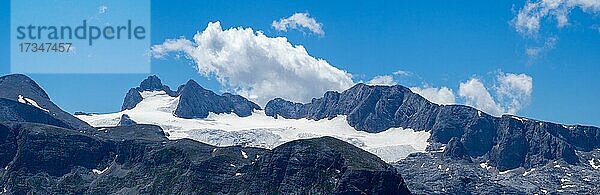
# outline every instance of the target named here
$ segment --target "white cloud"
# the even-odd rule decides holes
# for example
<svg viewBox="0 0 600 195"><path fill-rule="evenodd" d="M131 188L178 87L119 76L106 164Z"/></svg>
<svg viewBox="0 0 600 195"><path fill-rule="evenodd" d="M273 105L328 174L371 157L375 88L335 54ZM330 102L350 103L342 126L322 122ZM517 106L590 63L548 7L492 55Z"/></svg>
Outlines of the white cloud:
<svg viewBox="0 0 600 195"><path fill-rule="evenodd" d="M272 23L272 27L280 31L287 31L289 27L289 29L293 29L300 30L303 28L305 28L318 35L322 36L325 34L322 28L322 24L318 22L307 13L296 13L291 16L287 18L283 18L278 21L273 21Z"/></svg>
<svg viewBox="0 0 600 195"><path fill-rule="evenodd" d="M520 74L504 73L500 72L497 77L499 84L496 88L496 92L500 102L506 102L505 108L505 112L513 114L517 113L519 110L530 102L531 97L533 89L533 80L531 76L524 74Z"/></svg>
<svg viewBox="0 0 600 195"><path fill-rule="evenodd" d="M452 90L446 87L437 88L433 87L411 87L410 90L422 96L428 100L434 103L444 105L448 105L455 104L455 96Z"/></svg>
<svg viewBox="0 0 600 195"><path fill-rule="evenodd" d="M409 87L411 91L425 98L431 102L442 105L465 104L473 107L495 116L500 116L503 114L517 114L521 109L529 104L533 90L533 80L531 76L524 74L505 73L499 70L495 75L493 84L491 88L486 87L484 83L479 79L474 77L464 82L460 83L458 93L461 98L457 100L453 90L448 87L432 87L426 84L421 87ZM381 85L388 86L398 84L394 76L405 75L415 75L407 71L397 71L390 75L384 75L376 76L366 83L370 85Z"/></svg>
<svg viewBox="0 0 600 195"><path fill-rule="evenodd" d="M528 1L523 8L520 9L517 15L513 20L513 24L518 32L527 35L534 35L538 33L541 27L542 20L549 17L553 17L556 21L558 29L559 28L569 25L569 13L575 8L579 8L588 13L596 14L600 12L600 0L535 0L533 1Z"/></svg>
<svg viewBox="0 0 600 195"><path fill-rule="evenodd" d="M476 78L472 78L467 81L460 84L459 89L459 95L465 99L465 104L472 106L490 114L497 116L504 114L516 114L525 106L530 102L533 89L533 80L531 76L524 74L516 74L499 72L497 75L497 83L495 87L494 86L496 98L495 100L491 94L482 82Z"/></svg>
<svg viewBox="0 0 600 195"><path fill-rule="evenodd" d="M484 85L478 78L472 78L466 82L460 83L459 88L459 95L464 98L465 98L466 104L474 107L493 115L498 116L504 113L504 110L496 103L487 89Z"/></svg>
<svg viewBox="0 0 600 195"><path fill-rule="evenodd" d="M304 47L300 45L292 45L285 37L267 37L262 32L240 27L223 30L219 22L209 23L204 32L198 32L192 40L182 38L171 40L167 40L163 43L152 47L153 57L163 57L170 53L184 54L186 58L195 62L198 71L205 76L215 76L222 86L248 98L262 105L272 98L279 97L293 101L305 102L314 97L319 97L329 90L345 90L354 84L350 74L331 65L327 61L310 56Z"/></svg>
<svg viewBox="0 0 600 195"><path fill-rule="evenodd" d="M381 76L376 76L367 83L367 84L372 85L379 85L390 86L397 85L397 83L391 75L379 75Z"/></svg>
<svg viewBox="0 0 600 195"><path fill-rule="evenodd" d="M542 46L536 47L531 47L526 49L526 53L530 58L534 58L534 59L538 57L543 53L554 48L556 44L558 39L555 37L550 37L546 39Z"/></svg>
<svg viewBox="0 0 600 195"><path fill-rule="evenodd" d="M395 72L392 74L399 76L408 76L412 75L412 72L401 70L399 70Z"/></svg>

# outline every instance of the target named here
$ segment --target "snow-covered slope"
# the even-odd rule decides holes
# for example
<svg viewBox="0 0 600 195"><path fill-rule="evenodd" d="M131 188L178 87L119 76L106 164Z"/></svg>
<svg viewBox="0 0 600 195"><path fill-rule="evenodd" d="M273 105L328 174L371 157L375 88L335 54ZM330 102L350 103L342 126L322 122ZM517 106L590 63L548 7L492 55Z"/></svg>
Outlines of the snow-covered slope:
<svg viewBox="0 0 600 195"><path fill-rule="evenodd" d="M238 145L268 148L273 148L286 142L299 139L326 136L336 137L377 155L387 162L394 162L405 157L411 153L424 151L428 144L429 132L421 131L416 132L412 129L392 128L379 133L370 133L356 130L346 122L346 116L338 116L332 119L313 120L305 119L285 119L281 116L277 119L265 115L263 110L255 110L249 117L239 117L235 114L217 114L211 113L206 119L186 119L175 117L173 113L178 104L178 97L171 97L163 91L145 91L140 94L144 99L132 109L116 113L106 114L78 115L76 116L95 127L116 126L119 122L121 115L126 114L133 120L139 124L152 124L161 126L169 135L169 139L189 138L202 142L218 146L227 146Z"/></svg>

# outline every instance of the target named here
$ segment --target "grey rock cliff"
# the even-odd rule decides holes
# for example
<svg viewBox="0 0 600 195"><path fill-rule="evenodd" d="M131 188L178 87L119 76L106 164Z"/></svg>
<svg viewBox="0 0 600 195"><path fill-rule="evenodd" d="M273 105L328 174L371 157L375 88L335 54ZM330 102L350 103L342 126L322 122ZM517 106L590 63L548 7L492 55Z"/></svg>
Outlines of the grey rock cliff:
<svg viewBox="0 0 600 195"><path fill-rule="evenodd" d="M261 108L254 103L238 95L226 94L222 95L218 95L213 92L202 87L194 81L190 80L182 87L179 93L179 103L174 114L179 117L184 118L206 118L210 112L218 114L225 113L234 113L241 117L250 116L253 110L258 110Z"/></svg>
<svg viewBox="0 0 600 195"><path fill-rule="evenodd" d="M520 166L531 167L538 164L542 164L552 160L561 159L573 164L579 162L574 150L588 151L600 147L600 130L596 127L573 125L569 126L506 115L501 117L494 117L471 107L458 105L437 105L412 92L408 88L401 86L370 86L363 84L358 84L341 93L335 92L326 92L323 97L314 99L309 103L305 104L295 103L278 98L268 102L265 108L265 113L270 116L298 119L303 118L318 120L326 118L332 118L338 115L346 115L348 124L358 130L375 133L394 127L410 128L420 131L428 131L432 133L429 142L447 144L453 138L459 138L466 154L471 157L486 157L492 165L502 170L515 168Z"/></svg>

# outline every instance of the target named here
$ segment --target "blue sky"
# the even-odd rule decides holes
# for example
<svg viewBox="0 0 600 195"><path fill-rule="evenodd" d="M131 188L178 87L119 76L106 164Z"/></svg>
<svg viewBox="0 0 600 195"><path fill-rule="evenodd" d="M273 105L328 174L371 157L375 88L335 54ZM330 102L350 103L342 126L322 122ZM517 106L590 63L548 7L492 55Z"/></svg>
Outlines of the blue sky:
<svg viewBox="0 0 600 195"><path fill-rule="evenodd" d="M367 81L378 75L390 75L399 70L412 72L412 77L396 77L397 83L408 86L448 87L454 92L458 103L465 102L458 94L460 84L472 78L478 78L492 91L494 80L499 71L506 73L525 74L533 78L533 88L529 103L518 111L519 115L556 122L600 125L600 102L600 91L597 86L600 82L600 35L598 14L589 14L575 7L569 15L569 25L559 28L552 17L542 18L539 34L531 37L518 32L511 23L526 1L434 1L386 2L380 1L339 3L335 1L280 2L274 1L247 2L243 1L152 1L151 6L152 45L161 44L166 40L183 36L189 39L206 28L209 22L220 21L222 28L243 27L261 31L268 37L285 36L293 45L303 45L312 57L325 59L330 64L351 74L354 82ZM49 94L54 101L67 111L110 112L118 110L128 89L137 85L148 74L30 74ZM156 74L168 85L174 88L192 78L205 87L219 92L225 90L213 76L208 78L198 74L192 61L170 58L152 60L152 74ZM271 26L273 21L306 11L320 23L325 34L320 36L305 30L278 31ZM8 1L3 1L0 6L0 23L3 27L0 32L0 36L7 40L9 36ZM6 43L1 45L0 52L0 72L7 75L10 54ZM542 48L550 37L557 41L550 47L542 49L536 57L527 56L527 48Z"/></svg>
<svg viewBox="0 0 600 195"><path fill-rule="evenodd" d="M150 64L149 57L145 51L150 45L150 39L126 39L127 30L118 34L123 34L122 39L113 38L113 40L97 39L91 41L92 45L88 45L91 31L86 29L86 39L72 39L67 41L72 44L72 52L67 53L41 52L12 52L11 59L11 72L38 73L130 73L150 72ZM18 39L18 27L25 29L28 25L47 26L55 27L59 29L64 25L75 29L86 21L86 26L102 27L109 26L115 27L120 26L126 26L129 20L133 27L140 26L150 28L150 2L141 1L137 2L114 0L104 0L100 2L68 0L13 0L11 4L11 28L15 36L11 36L11 51L20 51L20 42L56 42L44 36L42 40ZM99 10L101 6L111 4L110 9ZM43 17L31 13L44 13ZM144 34L151 37L150 31ZM66 9L69 7L75 7L78 9ZM68 32L63 35L68 38ZM63 33L57 33L59 37Z"/></svg>

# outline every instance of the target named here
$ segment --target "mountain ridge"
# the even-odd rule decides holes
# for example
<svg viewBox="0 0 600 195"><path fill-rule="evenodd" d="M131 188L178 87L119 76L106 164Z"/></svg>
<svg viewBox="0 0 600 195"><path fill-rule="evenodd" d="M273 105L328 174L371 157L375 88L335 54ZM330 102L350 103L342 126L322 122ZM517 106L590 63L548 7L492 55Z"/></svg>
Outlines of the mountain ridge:
<svg viewBox="0 0 600 195"><path fill-rule="evenodd" d="M187 83L179 86L177 91L173 91L167 86L162 84L161 80L156 75L152 75L143 80L139 86L129 90L124 99L121 111L134 108L137 104L143 100L141 93L147 91L165 91L170 97L179 97L179 102L173 114L179 117L191 119L194 118L206 118L210 112L219 114L222 113L234 113L241 117L250 116L253 110L261 110L260 106L252 102L241 96L228 93L226 93L219 95L210 90L205 89L193 80L190 79Z"/></svg>
<svg viewBox="0 0 600 195"><path fill-rule="evenodd" d="M294 119L305 118L317 120L334 117L338 115L347 115L348 124L359 130L370 132L379 132L392 127L399 127L431 132L430 143L437 143L446 144L453 138L459 138L467 154L471 157L482 157L501 170L507 170L521 166L529 167L557 159L563 159L569 163L574 164L579 162L574 150L588 151L600 147L600 131L597 127L576 125L564 125L507 115L495 117L478 110L472 107L460 105L438 105L427 100L421 96L400 85L390 86L371 86L364 84L358 84L342 92L327 91L321 98L313 98L311 102L304 104L291 102L280 98L269 101L265 107L265 112L268 116L290 118Z"/></svg>
<svg viewBox="0 0 600 195"><path fill-rule="evenodd" d="M340 194L366 192L377 194L411 194L394 167L379 160L376 156L337 139L328 137L294 141L271 150L237 146L227 147L217 147L187 139L175 140L168 140L160 127L151 125L135 125L104 128L91 135L44 124L20 122L1 122L0 130L0 156L8 161L0 161L0 166L7 167L0 171L1 183L6 192L18 194L29 193L56 194L138 193L179 194L196 193L200 192L234 194L265 194L306 192L332 194ZM364 162L363 159L376 159Z"/></svg>

